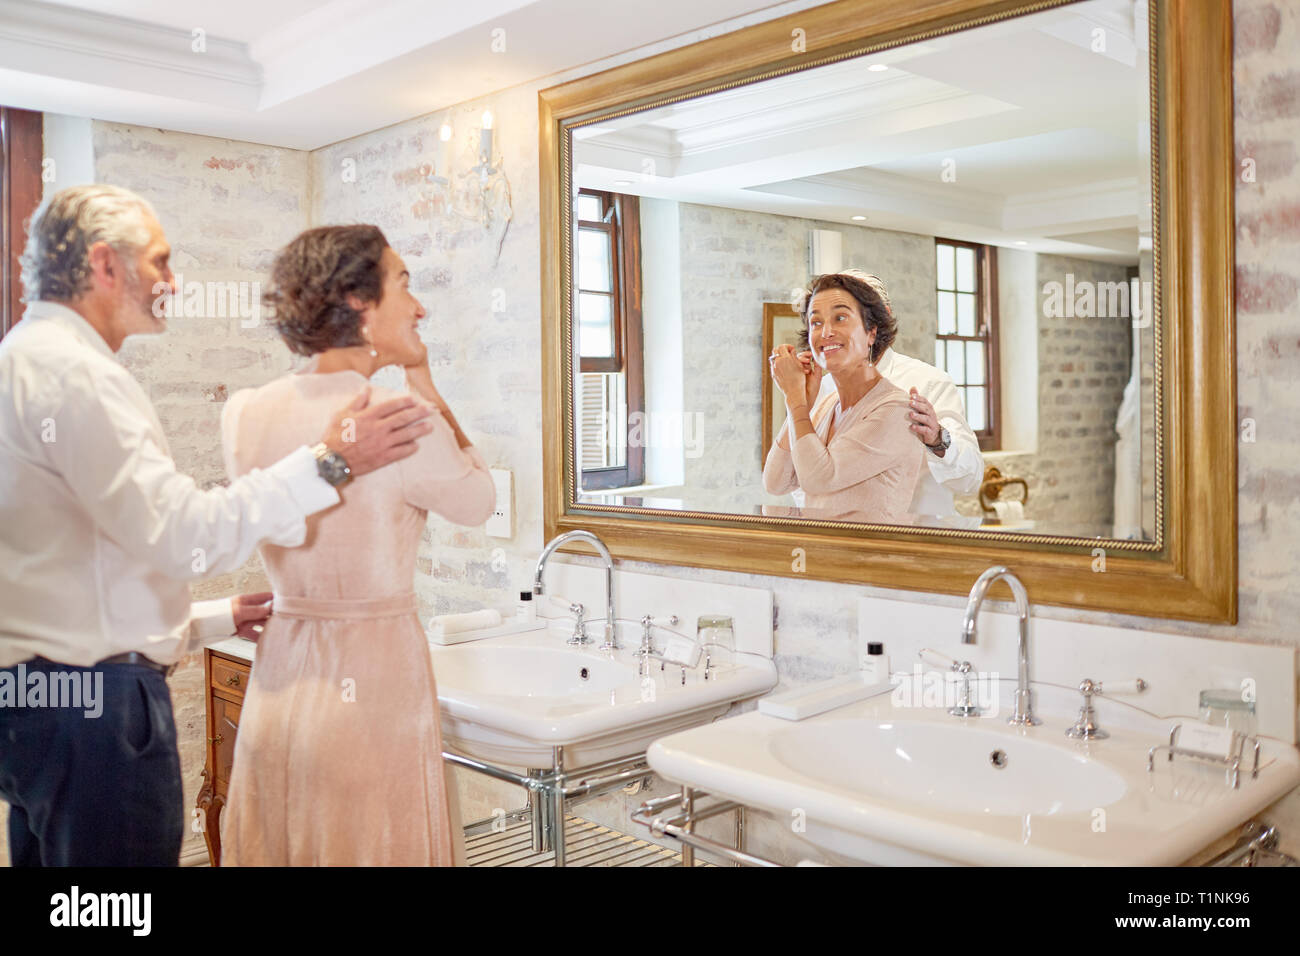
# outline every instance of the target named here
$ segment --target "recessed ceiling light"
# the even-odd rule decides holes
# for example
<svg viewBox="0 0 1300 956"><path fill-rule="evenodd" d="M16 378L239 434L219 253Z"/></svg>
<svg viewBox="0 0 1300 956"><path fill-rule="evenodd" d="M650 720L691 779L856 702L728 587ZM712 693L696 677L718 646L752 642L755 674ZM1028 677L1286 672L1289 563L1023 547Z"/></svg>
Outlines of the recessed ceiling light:
<svg viewBox="0 0 1300 956"><path fill-rule="evenodd" d="M865 221L867 217L863 215L854 215L851 217L852 221Z"/></svg>
<svg viewBox="0 0 1300 956"><path fill-rule="evenodd" d="M614 185L619 186L629 186L633 184L633 180L622 179L614 181Z"/></svg>
<svg viewBox="0 0 1300 956"><path fill-rule="evenodd" d="M1027 241L1022 240L1018 240L1014 243L1019 246L1024 246L1028 244Z"/></svg>
<svg viewBox="0 0 1300 956"><path fill-rule="evenodd" d="M877 63L869 66L867 70L874 72L882 72L888 69L887 65Z"/></svg>

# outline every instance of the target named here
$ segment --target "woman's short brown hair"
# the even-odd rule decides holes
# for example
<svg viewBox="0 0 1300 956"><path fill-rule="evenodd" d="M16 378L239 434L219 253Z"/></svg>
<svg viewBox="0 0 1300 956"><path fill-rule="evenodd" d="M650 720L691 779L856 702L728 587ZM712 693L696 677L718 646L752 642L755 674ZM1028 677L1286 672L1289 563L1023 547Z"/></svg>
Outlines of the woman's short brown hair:
<svg viewBox="0 0 1300 956"><path fill-rule="evenodd" d="M388 243L380 229L373 224L317 227L301 233L278 254L273 264L270 289L263 295L263 301L272 311L271 321L293 353L309 356L333 348L363 345L360 313L348 304L349 294L370 305L382 299L383 272L380 259Z"/></svg>
<svg viewBox="0 0 1300 956"><path fill-rule="evenodd" d="M876 336L872 349L872 362L877 362L896 337L897 323L891 311L877 291L866 282L854 276L840 273L830 273L814 277L808 287L800 313L804 323L799 334L799 349L804 350L809 348L809 337L808 322L813 299L817 293L832 289L841 289L847 292L857 301L865 330L876 329Z"/></svg>

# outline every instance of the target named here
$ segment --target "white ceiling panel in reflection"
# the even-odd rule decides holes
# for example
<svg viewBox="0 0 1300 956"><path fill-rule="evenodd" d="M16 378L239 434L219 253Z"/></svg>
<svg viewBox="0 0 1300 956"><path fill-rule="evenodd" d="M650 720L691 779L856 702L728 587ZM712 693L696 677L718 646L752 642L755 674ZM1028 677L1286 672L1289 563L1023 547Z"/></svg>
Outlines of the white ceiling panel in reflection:
<svg viewBox="0 0 1300 956"><path fill-rule="evenodd" d="M581 185L680 201L842 222L864 214L866 226L922 233L1128 263L1135 262L1150 177L1142 130L1149 121L1145 5L1127 0L1086 1L766 81L574 130L575 180Z"/></svg>

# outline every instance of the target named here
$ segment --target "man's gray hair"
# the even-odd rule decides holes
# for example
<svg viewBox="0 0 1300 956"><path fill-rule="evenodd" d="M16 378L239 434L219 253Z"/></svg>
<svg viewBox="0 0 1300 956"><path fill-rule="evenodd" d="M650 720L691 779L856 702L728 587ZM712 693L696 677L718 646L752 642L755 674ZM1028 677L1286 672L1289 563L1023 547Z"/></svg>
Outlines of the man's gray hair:
<svg viewBox="0 0 1300 956"><path fill-rule="evenodd" d="M25 302L40 300L74 301L90 288L89 250L96 243L104 241L121 254L132 272L134 255L150 241L148 218L157 217L150 202L130 190L106 184L91 184L66 188L54 194L33 214L21 263Z"/></svg>

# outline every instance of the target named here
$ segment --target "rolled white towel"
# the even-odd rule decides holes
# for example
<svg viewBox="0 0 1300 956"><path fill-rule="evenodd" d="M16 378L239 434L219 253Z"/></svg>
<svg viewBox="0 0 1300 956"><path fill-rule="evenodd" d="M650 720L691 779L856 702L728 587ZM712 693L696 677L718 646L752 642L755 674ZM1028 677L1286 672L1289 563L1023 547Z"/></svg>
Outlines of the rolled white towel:
<svg viewBox="0 0 1300 956"><path fill-rule="evenodd" d="M502 623L501 613L494 609L484 609L473 612L434 616L429 623L429 631L446 635L496 627Z"/></svg>
<svg viewBox="0 0 1300 956"><path fill-rule="evenodd" d="M1024 520L1024 508L1022 502L1014 500L993 502L994 508L1001 522L1005 524L1016 523Z"/></svg>

